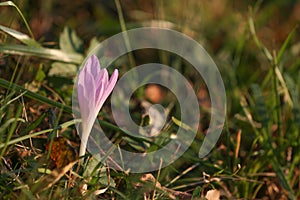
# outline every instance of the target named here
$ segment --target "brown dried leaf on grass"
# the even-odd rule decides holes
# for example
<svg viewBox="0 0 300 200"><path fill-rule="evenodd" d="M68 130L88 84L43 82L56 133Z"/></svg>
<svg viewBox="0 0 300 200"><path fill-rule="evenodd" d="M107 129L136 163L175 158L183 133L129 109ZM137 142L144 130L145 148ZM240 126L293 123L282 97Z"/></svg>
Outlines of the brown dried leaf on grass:
<svg viewBox="0 0 300 200"><path fill-rule="evenodd" d="M60 136L53 139L52 145L50 141L46 144L46 150L49 151L50 151L50 156L51 160L55 163L56 168L60 168L74 161L78 156L75 150L75 149L66 138Z"/></svg>
<svg viewBox="0 0 300 200"><path fill-rule="evenodd" d="M208 200L219 200L220 198L220 191L215 189L213 190L209 190L206 195L205 198Z"/></svg>

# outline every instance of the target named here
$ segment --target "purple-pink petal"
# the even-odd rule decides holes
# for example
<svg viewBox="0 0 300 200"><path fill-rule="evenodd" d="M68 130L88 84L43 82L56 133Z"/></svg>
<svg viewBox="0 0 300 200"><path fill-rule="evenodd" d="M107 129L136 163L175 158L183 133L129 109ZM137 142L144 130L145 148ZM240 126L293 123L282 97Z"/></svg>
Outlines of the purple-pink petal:
<svg viewBox="0 0 300 200"><path fill-rule="evenodd" d="M105 85L103 84L98 84L101 85L97 88L96 92L95 101L96 108L102 107L98 105L99 100L101 100L104 92L105 92Z"/></svg>
<svg viewBox="0 0 300 200"><path fill-rule="evenodd" d="M116 84L118 77L118 71L119 70L115 69L112 75L111 76L111 77L107 86L105 90L107 94L108 97L109 95L112 91Z"/></svg>
<svg viewBox="0 0 300 200"><path fill-rule="evenodd" d="M89 72L95 76L98 76L100 71L100 64L98 58L94 55L92 55L87 61L86 65Z"/></svg>
<svg viewBox="0 0 300 200"><path fill-rule="evenodd" d="M108 97L112 91L117 81L118 75L118 70L115 69L109 81L105 81L104 88L105 86L103 93L100 98L99 98L97 103L97 107L102 107L105 101Z"/></svg>
<svg viewBox="0 0 300 200"><path fill-rule="evenodd" d="M81 115L82 121L82 143L80 149L80 154L85 154L86 143L93 125L98 113L106 100L112 91L117 81L118 75L118 71L119 70L115 69L110 79L108 73L106 69L101 69L100 64L98 58L93 54L86 62L78 77L78 98Z"/></svg>

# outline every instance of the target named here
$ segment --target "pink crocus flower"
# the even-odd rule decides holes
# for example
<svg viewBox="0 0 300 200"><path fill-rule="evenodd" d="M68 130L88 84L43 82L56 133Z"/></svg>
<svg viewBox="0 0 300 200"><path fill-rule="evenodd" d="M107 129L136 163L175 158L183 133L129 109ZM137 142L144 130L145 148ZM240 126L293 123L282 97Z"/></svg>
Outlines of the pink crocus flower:
<svg viewBox="0 0 300 200"><path fill-rule="evenodd" d="M78 97L79 105L82 121L82 127L81 142L79 156L85 155L87 144L88 139L94 123L97 116L101 108L115 86L118 76L118 71L119 70L115 69L110 79L108 74L107 69L101 69L100 64L98 59L94 54L88 58L83 68L80 72L78 78Z"/></svg>

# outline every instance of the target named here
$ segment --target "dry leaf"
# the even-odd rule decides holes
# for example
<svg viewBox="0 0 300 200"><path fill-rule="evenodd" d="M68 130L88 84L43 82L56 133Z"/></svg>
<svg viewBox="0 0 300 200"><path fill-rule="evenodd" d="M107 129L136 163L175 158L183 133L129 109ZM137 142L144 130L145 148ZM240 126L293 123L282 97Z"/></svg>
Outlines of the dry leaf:
<svg viewBox="0 0 300 200"><path fill-rule="evenodd" d="M55 164L57 168L60 168L67 165L75 160L77 156L75 151L68 143L67 139L63 137L56 137L58 138L54 138L51 148L50 155L51 160L54 161ZM50 146L50 142L46 144L46 150L49 151Z"/></svg>
<svg viewBox="0 0 300 200"><path fill-rule="evenodd" d="M220 198L220 191L218 190L209 190L206 195L205 198L208 200L219 200Z"/></svg>

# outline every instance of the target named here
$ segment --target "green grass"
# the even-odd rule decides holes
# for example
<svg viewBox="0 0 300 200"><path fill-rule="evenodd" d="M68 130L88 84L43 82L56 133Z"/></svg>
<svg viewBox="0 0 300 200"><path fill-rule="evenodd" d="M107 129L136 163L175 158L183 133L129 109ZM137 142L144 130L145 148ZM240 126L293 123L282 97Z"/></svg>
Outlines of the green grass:
<svg viewBox="0 0 300 200"><path fill-rule="evenodd" d="M299 3L275 1L271 3L260 1L253 5L244 2L235 4L213 1L209 3L196 1L169 3L165 1L159 2L141 1L125 3L117 0L105 3L74 2L66 8L57 1L40 3L45 13L38 13L38 8L26 1L0 2L0 194L0 199L94 199L139 199L203 199L209 190L219 191L222 199L300 199L300 136L299 87L300 83L299 64L299 29L293 13ZM226 90L227 102L227 113L225 125L221 137L211 153L202 159L198 158L198 152L208 127L210 112L209 101L200 101L201 117L200 126L195 139L189 148L180 158L170 165L153 172L136 174L112 169L100 163L96 163L88 153L82 165L78 164L76 157L80 142L74 124L72 112L72 102L73 80L81 63L90 50L101 41L114 34L127 29L146 26L152 20L158 20L165 25L189 35L205 47L220 69ZM129 136L114 124L108 100L100 112L99 121L106 134L116 143L115 149L123 148L132 151L142 152L154 150L169 141L180 125L190 131L197 131L180 124L178 101L163 87L163 105L169 109L167 125L159 136L152 140L142 140ZM121 75L126 73L133 65L155 62L171 65L188 79L197 93L206 89L201 78L187 62L168 52L148 49L134 52L119 58L113 65L118 67ZM142 115L143 108L140 104L148 98L144 95L146 88L142 87L133 95L130 109L133 120L140 124L147 124L148 118ZM71 160L58 168L49 149L56 144L57 136L64 137L61 153ZM42 14L46 18L56 23L48 29L40 30L33 23ZM107 159L111 152L109 150L103 160ZM37 37L33 36L39 31L43 33ZM80 23L83 17L86 23ZM126 39L126 44L129 48L130 44ZM78 14L74 18L73 11Z"/></svg>

